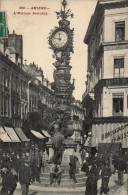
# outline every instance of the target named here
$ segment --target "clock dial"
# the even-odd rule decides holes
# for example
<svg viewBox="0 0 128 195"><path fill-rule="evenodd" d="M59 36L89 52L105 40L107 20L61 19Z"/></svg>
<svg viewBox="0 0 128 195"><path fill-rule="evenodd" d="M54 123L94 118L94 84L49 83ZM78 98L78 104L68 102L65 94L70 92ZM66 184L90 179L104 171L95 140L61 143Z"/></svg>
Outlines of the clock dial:
<svg viewBox="0 0 128 195"><path fill-rule="evenodd" d="M66 32L59 30L61 31L57 31L53 36L52 39L52 43L54 47L58 48L62 48L63 47L67 44L68 40L68 36Z"/></svg>

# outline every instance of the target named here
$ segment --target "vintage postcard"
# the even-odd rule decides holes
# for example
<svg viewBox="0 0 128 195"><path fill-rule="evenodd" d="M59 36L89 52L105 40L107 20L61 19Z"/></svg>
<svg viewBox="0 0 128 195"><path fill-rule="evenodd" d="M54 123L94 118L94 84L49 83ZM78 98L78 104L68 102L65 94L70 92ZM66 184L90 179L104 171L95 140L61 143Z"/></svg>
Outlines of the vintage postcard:
<svg viewBox="0 0 128 195"><path fill-rule="evenodd" d="M1 0L0 3L0 194L3 195L71 195L97 195L101 194L118 195L128 195L128 0Z"/></svg>

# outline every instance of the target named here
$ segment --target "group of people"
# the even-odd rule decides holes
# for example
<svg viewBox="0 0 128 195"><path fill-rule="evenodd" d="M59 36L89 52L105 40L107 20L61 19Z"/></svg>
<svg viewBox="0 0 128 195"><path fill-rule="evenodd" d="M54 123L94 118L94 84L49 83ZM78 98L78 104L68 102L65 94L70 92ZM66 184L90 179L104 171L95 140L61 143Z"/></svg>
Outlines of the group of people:
<svg viewBox="0 0 128 195"><path fill-rule="evenodd" d="M44 165L42 155L39 149L31 150L29 157L24 153L20 154L12 152L13 153L7 153L3 152L0 157L0 176L1 174L0 181L1 185L0 186L0 195L13 195L15 191L18 181L21 186L22 195L28 195L29 185L35 181L40 183L40 174L42 169L44 172ZM107 194L109 191L109 182L111 175L118 171L118 184L121 185L124 183L123 178L124 171L128 172L126 164L128 160L125 159L128 155L126 155L123 157L112 156L112 155L109 156L101 154L101 155L96 154L96 155L91 157L85 158L82 162L82 166L81 170L87 175L85 195L97 195L97 183L100 178L102 179L100 194ZM77 182L76 174L78 166L81 165L78 156L71 155L69 165L69 173L70 179L73 179L74 183L78 183ZM50 184L56 183L60 186L62 174L60 165L56 164L51 165L50 178Z"/></svg>
<svg viewBox="0 0 128 195"><path fill-rule="evenodd" d="M22 194L25 195L29 194L28 193L29 187L31 180L30 169L29 162L26 157L25 154L23 154L20 156L19 154L9 153L3 153L1 157L0 167L1 181L1 195L13 195L17 185L18 180L19 181L21 185Z"/></svg>
<svg viewBox="0 0 128 195"><path fill-rule="evenodd" d="M87 159L83 164L81 171L85 172L87 176L86 184L86 188L85 195L96 195L97 193L97 183L100 178L101 178L102 182L101 183L101 187L100 194L107 194L109 191L109 181L112 174L116 174L115 173L116 170L118 173L118 183L119 185L123 185L124 181L123 180L123 175L126 170L127 172L126 167L127 169L125 158L124 160L123 156L119 156L118 158L111 155L110 156L100 155L97 156L97 153L96 155L92 157Z"/></svg>
<svg viewBox="0 0 128 195"><path fill-rule="evenodd" d="M42 162L42 158L39 150L35 151L33 151L32 150L31 155L27 156L26 153L18 154L13 152L11 153L3 153L1 154L0 163L0 176L1 181L0 182L1 184L0 195L13 195L17 185L17 182L19 182L21 186L22 195L28 195L29 187L29 185L35 181L40 182L40 177L41 169L43 165Z"/></svg>

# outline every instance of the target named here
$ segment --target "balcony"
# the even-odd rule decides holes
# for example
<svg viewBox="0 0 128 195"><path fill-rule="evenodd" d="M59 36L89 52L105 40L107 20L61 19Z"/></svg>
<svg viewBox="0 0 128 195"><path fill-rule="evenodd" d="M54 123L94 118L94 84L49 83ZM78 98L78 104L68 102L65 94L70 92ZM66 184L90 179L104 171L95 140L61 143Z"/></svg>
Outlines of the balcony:
<svg viewBox="0 0 128 195"><path fill-rule="evenodd" d="M98 80L100 81L96 84L94 89L95 93L99 92L103 89L102 88L106 86L106 87L111 86L128 86L128 77L124 77L126 78L118 78L104 79Z"/></svg>
<svg viewBox="0 0 128 195"><path fill-rule="evenodd" d="M0 119L0 124L4 126L6 125L7 126L13 126L13 120L11 118L3 116L1 116Z"/></svg>
<svg viewBox="0 0 128 195"><path fill-rule="evenodd" d="M15 119L20 119L21 117L21 115L17 113L13 114L12 113L12 118Z"/></svg>

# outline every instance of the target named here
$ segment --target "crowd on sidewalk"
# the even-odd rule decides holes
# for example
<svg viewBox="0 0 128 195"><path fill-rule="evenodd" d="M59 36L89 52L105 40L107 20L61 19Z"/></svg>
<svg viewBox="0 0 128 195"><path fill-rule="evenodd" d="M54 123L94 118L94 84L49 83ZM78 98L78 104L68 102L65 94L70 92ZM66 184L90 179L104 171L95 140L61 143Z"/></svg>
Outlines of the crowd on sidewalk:
<svg viewBox="0 0 128 195"><path fill-rule="evenodd" d="M19 182L21 186L22 195L27 195L29 190L29 185L30 185L34 182L40 182L40 177L41 169L44 170L44 164L41 152L39 152L41 151L37 148L33 150L31 150L28 156L26 152L25 152L21 154L13 152L5 152L1 153L0 162L0 195L13 195L17 185L17 182Z"/></svg>
<svg viewBox="0 0 128 195"><path fill-rule="evenodd" d="M116 173L114 172L118 172L117 185L123 185L124 183L124 175L125 171L127 174L128 170L127 164L128 160L128 154L127 154L120 156L114 155L116 156L110 155L110 156L106 153L102 154L99 154L97 157L97 154L89 159L89 158L84 162L82 167L81 170L86 173L87 177L86 184L86 188L85 195L97 195L97 183L100 178L102 180L101 185L100 194L107 194L109 191L109 182L111 175Z"/></svg>

